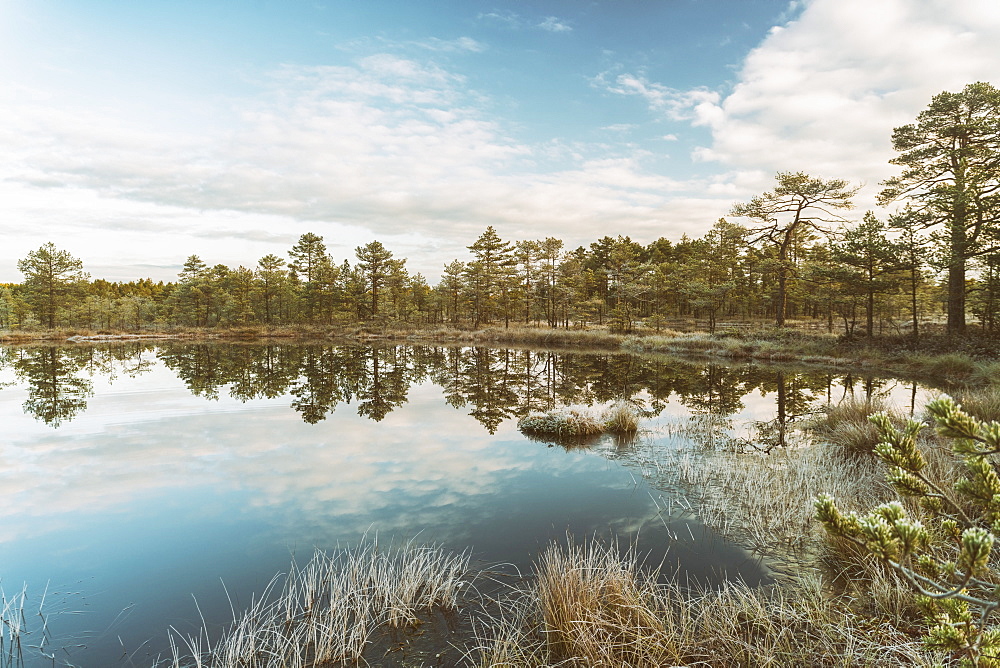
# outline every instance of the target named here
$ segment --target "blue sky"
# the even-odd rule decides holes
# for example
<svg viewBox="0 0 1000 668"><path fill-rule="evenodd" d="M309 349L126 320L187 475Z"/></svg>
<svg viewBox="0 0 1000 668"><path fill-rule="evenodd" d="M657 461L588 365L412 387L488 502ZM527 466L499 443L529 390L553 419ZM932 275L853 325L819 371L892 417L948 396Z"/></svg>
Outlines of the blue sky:
<svg viewBox="0 0 1000 668"><path fill-rule="evenodd" d="M573 248L606 235L626 234L639 241L700 235L735 203L769 188L777 170L799 170L863 184L856 218L873 205L879 181L892 174L891 128L912 120L936 93L982 79L1000 86L1000 4L992 0L637 0L525 2L452 1L286 2L0 0L0 281L19 281L15 260L49 240L79 256L94 277L171 279L192 252L209 263L252 266L266 253L284 254L305 231L322 234L336 259L353 258L353 248L376 238L435 282L445 261L467 256L466 247L490 224L507 240L557 236Z"/></svg>

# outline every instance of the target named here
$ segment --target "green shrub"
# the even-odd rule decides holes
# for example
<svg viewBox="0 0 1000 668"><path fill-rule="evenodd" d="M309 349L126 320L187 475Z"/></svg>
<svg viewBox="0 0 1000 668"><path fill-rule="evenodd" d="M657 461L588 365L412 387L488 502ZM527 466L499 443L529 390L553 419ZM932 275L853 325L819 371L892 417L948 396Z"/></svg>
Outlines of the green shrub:
<svg viewBox="0 0 1000 668"><path fill-rule="evenodd" d="M965 476L949 487L939 484L927 471L927 461L917 446L917 437L924 425L911 419L902 429L897 429L884 412L870 417L883 438L875 452L890 468L887 478L900 496L910 501L907 508L900 500L880 505L865 515L841 512L832 496L822 495L815 500L817 516L834 540L846 540L878 558L907 582L913 591L928 624L924 642L931 649L948 651L964 666L1000 667L1000 627L992 623L992 615L1000 605L1000 569L992 554L995 533L1000 532L1000 478L994 456L1000 452L1000 422L985 423L967 414L947 395L929 403L926 409L936 424L938 435L952 440L954 454L964 460Z"/></svg>

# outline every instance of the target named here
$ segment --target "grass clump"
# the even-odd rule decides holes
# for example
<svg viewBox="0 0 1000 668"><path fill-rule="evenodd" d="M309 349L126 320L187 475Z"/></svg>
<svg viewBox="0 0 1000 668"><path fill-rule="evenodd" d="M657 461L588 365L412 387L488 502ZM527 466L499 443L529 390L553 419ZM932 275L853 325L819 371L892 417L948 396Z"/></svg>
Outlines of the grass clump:
<svg viewBox="0 0 1000 668"><path fill-rule="evenodd" d="M675 666L931 666L934 657L889 623L874 623L850 610L851 601L830 595L817 577L802 578L784 587L751 588L740 582L727 582L715 589L689 590L675 581L663 581L656 570L639 568L634 553L621 554L615 547L592 543L584 546L551 545L538 562L537 584L504 606L507 612L478 629L478 643L470 655L471 665L515 667L562 666L577 668L604 666L649 668Z"/></svg>
<svg viewBox="0 0 1000 668"><path fill-rule="evenodd" d="M981 389L967 390L955 393L955 398L965 412L983 422L1000 421L1000 386L989 386Z"/></svg>
<svg viewBox="0 0 1000 668"><path fill-rule="evenodd" d="M826 408L823 416L814 427L814 433L825 441L839 447L843 454L851 455L872 454L881 439L878 428L868 419L871 414L888 411L885 402L879 398L874 397L866 399L852 397ZM893 415L893 420L901 423L901 418Z"/></svg>
<svg viewBox="0 0 1000 668"><path fill-rule="evenodd" d="M248 609L234 619L232 626L213 643L204 627L195 635L183 635L172 628L170 638L172 653L171 668L295 668L365 662L364 653L372 638L380 629L417 625L420 613L434 608L455 609L469 569L469 553L451 554L436 546L426 547L409 544L383 551L376 542L367 542L355 548L331 555L318 551L302 568L293 564L285 578L276 577L261 597L253 600Z"/></svg>
<svg viewBox="0 0 1000 668"><path fill-rule="evenodd" d="M640 413L633 403L625 401L618 401L606 409L603 413L601 418L604 424L605 431L614 434L618 434L622 435L633 434L638 431L640 422Z"/></svg>
<svg viewBox="0 0 1000 668"><path fill-rule="evenodd" d="M626 401L620 401L611 405L598 415L593 409L585 407L564 407L545 412L532 412L518 421L518 428L524 434L538 438L548 438L557 440L583 438L608 433L619 435L631 435L639 431L640 413L634 405Z"/></svg>
<svg viewBox="0 0 1000 668"><path fill-rule="evenodd" d="M576 407L566 407L543 413L531 413L518 421L518 429L527 435L540 437L565 438L576 438L597 435L604 432L605 426L599 418L589 409Z"/></svg>

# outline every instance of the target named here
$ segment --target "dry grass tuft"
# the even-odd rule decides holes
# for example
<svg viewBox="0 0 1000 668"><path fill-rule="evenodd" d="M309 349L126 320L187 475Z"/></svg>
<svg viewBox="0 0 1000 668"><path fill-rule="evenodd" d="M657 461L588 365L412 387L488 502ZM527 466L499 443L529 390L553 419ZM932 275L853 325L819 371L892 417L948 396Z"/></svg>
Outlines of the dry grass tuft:
<svg viewBox="0 0 1000 668"><path fill-rule="evenodd" d="M850 455L869 454L873 453L875 447L881 440L878 430L869 419L870 415L880 412L889 413L887 406L881 399L875 398L866 399L856 398L848 398L835 405L827 407L824 417L815 425L814 432L819 438L840 448L842 453ZM902 423L902 418L897 415L889 415L897 422Z"/></svg>
<svg viewBox="0 0 1000 668"><path fill-rule="evenodd" d="M1000 421L1000 387L994 385L980 389L963 391L954 394L954 398L968 414L980 420L988 422L993 421Z"/></svg>
<svg viewBox="0 0 1000 668"><path fill-rule="evenodd" d="M636 567L634 555L591 543L586 546L551 546L539 560L537 586L503 606L509 612L478 628L478 644L469 657L469 665L511 668L547 666L585 667L734 666L932 666L935 658L924 651L919 641L895 628L891 619L871 619L851 611L852 600L830 595L818 577L801 578L783 587L751 588L739 582L728 582L715 590L689 591L675 582L660 582L655 571L643 572Z"/></svg>
<svg viewBox="0 0 1000 668"><path fill-rule="evenodd" d="M619 401L606 408L598 415L593 408L576 406L562 407L546 412L532 412L518 421L519 430L529 436L540 439L561 440L581 439L606 433L622 436L634 435L639 429L640 413L634 405L625 401Z"/></svg>
<svg viewBox="0 0 1000 668"><path fill-rule="evenodd" d="M469 553L450 554L437 547L423 547L410 544L382 551L375 542L368 542L332 556L317 551L312 559L301 568L293 564L278 591L278 576L241 616L235 616L232 627L213 643L204 629L195 636L184 636L171 628L172 668L304 668L320 665L363 662L368 641L380 628L405 626L417 623L419 613L435 607L455 609L469 569Z"/></svg>
<svg viewBox="0 0 1000 668"><path fill-rule="evenodd" d="M552 545L540 557L537 591L547 655L557 660L570 660L587 666L620 665L651 668L675 663L680 653L671 618L662 602L654 574L638 572L634 555L620 559L612 547L604 547L593 542L584 547L571 545L566 548Z"/></svg>
<svg viewBox="0 0 1000 668"><path fill-rule="evenodd" d="M559 439L584 437L600 434L605 431L605 425L590 409L583 407L564 407L544 413L533 412L518 421L518 428L527 435L539 437L549 437Z"/></svg>
<svg viewBox="0 0 1000 668"><path fill-rule="evenodd" d="M633 434L638 431L640 420L640 414L634 404L624 401L618 401L606 409L602 414L601 418L607 431L614 434Z"/></svg>

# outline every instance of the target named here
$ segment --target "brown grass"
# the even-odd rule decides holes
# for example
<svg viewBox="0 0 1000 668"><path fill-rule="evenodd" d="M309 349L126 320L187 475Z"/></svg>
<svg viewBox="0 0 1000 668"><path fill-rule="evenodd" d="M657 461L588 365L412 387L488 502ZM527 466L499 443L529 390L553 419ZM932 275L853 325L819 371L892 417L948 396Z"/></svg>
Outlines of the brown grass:
<svg viewBox="0 0 1000 668"><path fill-rule="evenodd" d="M805 576L784 587L750 588L738 582L727 582L717 589L689 591L677 583L660 581L656 570L644 571L637 567L634 554L619 554L615 548L592 543L585 546L551 546L539 560L537 585L504 605L509 612L480 627L477 646L469 652L469 665L512 668L547 666L585 667L740 666L930 666L935 662L918 641L894 626L892 618L872 619L853 612L851 599L830 595L820 579Z"/></svg>
<svg viewBox="0 0 1000 668"><path fill-rule="evenodd" d="M888 411L884 400L877 398L867 399L852 397L826 408L823 416L815 425L813 429L815 436L838 447L842 453L849 455L873 454L875 447L881 440L878 430L868 417L875 413ZM891 415L895 422L902 424L902 417L898 415Z"/></svg>

